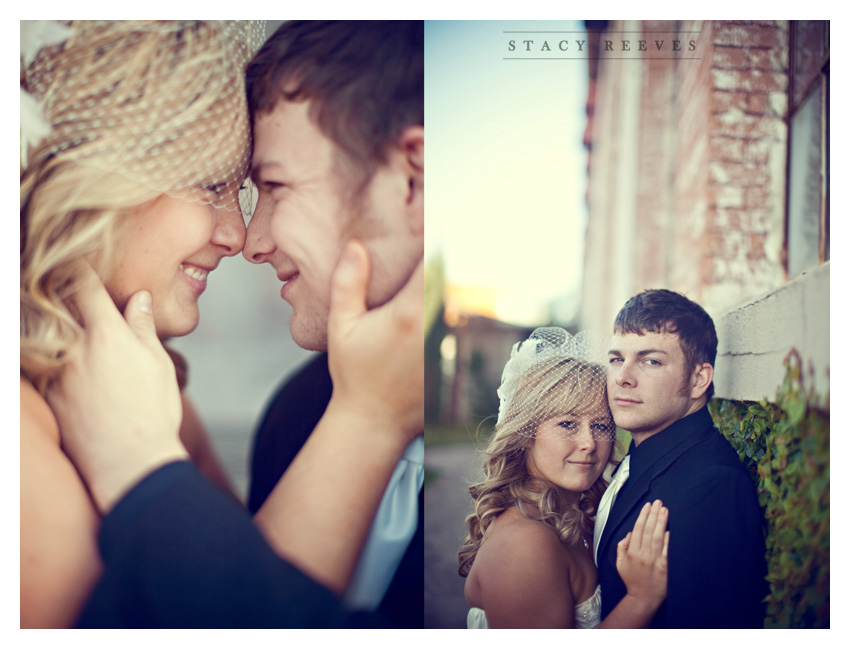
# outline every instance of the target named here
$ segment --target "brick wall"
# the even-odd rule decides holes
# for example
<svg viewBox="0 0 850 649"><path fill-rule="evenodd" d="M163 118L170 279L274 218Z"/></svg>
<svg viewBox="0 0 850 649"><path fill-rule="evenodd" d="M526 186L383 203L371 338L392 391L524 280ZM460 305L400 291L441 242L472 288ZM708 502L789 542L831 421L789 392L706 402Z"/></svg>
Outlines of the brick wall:
<svg viewBox="0 0 850 649"><path fill-rule="evenodd" d="M634 21L609 23L609 32L640 30L649 41L659 32L676 30L682 43L694 38L699 61L686 58L603 59L599 64L591 142L588 200L589 210L582 326L607 327L618 307L631 295L646 288L663 287L681 291L703 304L715 316L785 281L783 255L787 130L783 120L787 106L788 22ZM640 75L639 93L633 97L623 97L624 77ZM637 138L637 156L633 162L619 159L630 137ZM623 133L626 110L636 115L637 133ZM621 195L631 184L630 173L636 178L633 196ZM624 218L634 221L624 228Z"/></svg>
<svg viewBox="0 0 850 649"><path fill-rule="evenodd" d="M708 90L707 157L708 185L706 219L706 253L703 258L704 288L702 298L717 314L774 287L785 281L783 257L787 131L784 119L787 107L788 67L788 21L760 23L710 22L704 32L709 42L705 57L710 63L710 82Z"/></svg>

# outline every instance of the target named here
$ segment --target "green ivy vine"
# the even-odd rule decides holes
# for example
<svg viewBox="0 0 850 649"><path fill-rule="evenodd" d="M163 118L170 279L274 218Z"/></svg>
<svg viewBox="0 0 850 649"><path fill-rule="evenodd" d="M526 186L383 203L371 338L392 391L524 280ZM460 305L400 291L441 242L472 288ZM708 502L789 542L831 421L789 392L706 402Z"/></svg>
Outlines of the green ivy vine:
<svg viewBox="0 0 850 649"><path fill-rule="evenodd" d="M708 407L717 427L731 443L757 484L759 501L765 515L765 530L770 592L766 599L765 628L829 628L829 395L820 398L811 387L806 390L802 362L795 349L785 359L786 375L774 401L745 402L714 399Z"/></svg>

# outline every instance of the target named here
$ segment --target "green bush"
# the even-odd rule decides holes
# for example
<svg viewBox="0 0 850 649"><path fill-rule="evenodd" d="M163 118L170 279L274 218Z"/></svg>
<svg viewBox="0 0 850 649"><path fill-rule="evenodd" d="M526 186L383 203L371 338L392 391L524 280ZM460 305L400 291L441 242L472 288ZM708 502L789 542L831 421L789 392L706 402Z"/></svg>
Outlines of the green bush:
<svg viewBox="0 0 850 649"><path fill-rule="evenodd" d="M716 399L709 406L715 424L730 442L753 477L764 514L770 592L766 599L765 628L829 628L829 394L822 399L810 388L805 390L802 363L798 353L793 349L785 359L786 376L774 402L740 402Z"/></svg>

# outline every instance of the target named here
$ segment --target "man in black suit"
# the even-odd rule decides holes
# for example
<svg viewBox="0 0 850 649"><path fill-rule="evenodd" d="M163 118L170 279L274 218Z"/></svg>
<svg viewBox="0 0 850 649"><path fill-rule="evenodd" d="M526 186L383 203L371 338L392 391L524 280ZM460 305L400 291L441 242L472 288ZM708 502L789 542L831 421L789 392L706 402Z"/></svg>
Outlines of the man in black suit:
<svg viewBox="0 0 850 649"><path fill-rule="evenodd" d="M761 514L753 481L729 444L714 427L706 405L713 393L713 376L717 342L713 321L701 307L678 293L665 290L648 290L628 300L616 318L609 357L608 399L617 426L631 432L633 442L601 503L595 532L596 556L602 590L604 618L627 593L616 569L616 544L631 530L643 504L660 499L669 510L668 595L650 625L654 628L762 628L764 615L761 599L766 595L765 549ZM606 518L605 501L614 499Z"/></svg>

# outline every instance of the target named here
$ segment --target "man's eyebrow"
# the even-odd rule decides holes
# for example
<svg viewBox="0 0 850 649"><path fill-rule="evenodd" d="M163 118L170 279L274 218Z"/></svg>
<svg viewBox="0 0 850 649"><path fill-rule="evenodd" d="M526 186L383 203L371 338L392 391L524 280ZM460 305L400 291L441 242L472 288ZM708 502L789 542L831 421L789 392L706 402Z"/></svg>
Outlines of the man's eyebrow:
<svg viewBox="0 0 850 649"><path fill-rule="evenodd" d="M667 351L659 349L647 349L645 350L640 350L635 354L639 357L643 357L652 354L662 354L666 355L669 353ZM618 350L612 350L614 349L608 351L608 355L619 356L624 355Z"/></svg>
<svg viewBox="0 0 850 649"><path fill-rule="evenodd" d="M649 349L645 350L641 350L637 352L637 356L640 357L646 356L652 354L662 354L667 355L667 352L665 350L657 349Z"/></svg>
<svg viewBox="0 0 850 649"><path fill-rule="evenodd" d="M264 168L275 167L281 167L280 163L272 160L273 161L262 161L256 165L252 165L250 176L252 180L255 184L259 184L259 177L261 172Z"/></svg>

